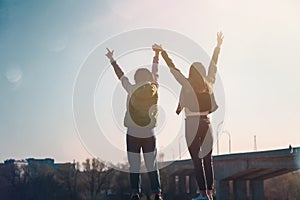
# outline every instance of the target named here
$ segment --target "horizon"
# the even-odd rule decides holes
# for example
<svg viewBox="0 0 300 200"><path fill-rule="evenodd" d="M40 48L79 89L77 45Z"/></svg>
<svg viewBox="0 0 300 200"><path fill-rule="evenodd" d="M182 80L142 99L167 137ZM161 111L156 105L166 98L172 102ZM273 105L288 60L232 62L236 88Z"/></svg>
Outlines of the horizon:
<svg viewBox="0 0 300 200"><path fill-rule="evenodd" d="M80 161L80 162L75 160L69 161L65 161L55 162L57 160L53 157L41 157L39 158L28 157L24 158L17 158L19 159L11 158L4 159L2 163L0 160L0 164L4 164L5 161L13 160L16 161L26 161L29 159L41 160L45 160L50 159L54 161L54 165L55 164L74 163L75 161L75 163L79 162L79 164L82 164L85 160ZM291 151L290 150L289 148L282 148L278 149L260 150L256 150L246 152L230 153L226 153L217 155L213 155L213 157L221 157L229 155L249 154L258 153L280 151L287 150ZM191 160L191 158L180 158L182 159L168 160L162 160L162 161L158 159L158 163L165 162L173 162L180 161ZM300 151L300 146L295 146L297 147L292 147L293 151L294 152L298 152L299 149ZM122 163L122 162L116 164L126 164L128 163L126 160L125 162ZM95 157L93 157L88 157L85 159L91 159ZM113 164L111 163L106 163L109 164ZM295 151L296 150L298 151Z"/></svg>

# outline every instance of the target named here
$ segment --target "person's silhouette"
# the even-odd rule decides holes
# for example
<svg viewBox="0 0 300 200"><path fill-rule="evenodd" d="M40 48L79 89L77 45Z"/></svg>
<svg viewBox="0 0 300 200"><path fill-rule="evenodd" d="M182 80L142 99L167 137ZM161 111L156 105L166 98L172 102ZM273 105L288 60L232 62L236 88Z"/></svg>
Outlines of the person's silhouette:
<svg viewBox="0 0 300 200"><path fill-rule="evenodd" d="M200 191L200 195L193 200L212 199L213 179L214 179L213 175L212 158L213 143L212 130L210 123L209 114L215 111L218 107L215 100L213 90L217 68L216 66L221 45L224 37L221 31L217 35L217 45L212 56L207 75L205 68L201 62L194 62L189 69L189 77L187 78L182 74L178 68L176 68L173 62L165 51L159 46L155 46L155 48L160 48L162 56L170 69L171 72L175 78L182 86L179 103L176 112L178 115L184 108L186 117L185 124L185 133L189 151L193 162L197 181Z"/></svg>
<svg viewBox="0 0 300 200"><path fill-rule="evenodd" d="M126 141L127 145L127 151L130 174L130 183L132 191L131 200L136 200L140 199L139 194L141 191L141 178L140 174L141 158L141 149L143 150L143 154L150 181L152 191L155 195L155 200L162 200L160 179L157 162L156 138L154 134L154 129L157 123L158 107L157 109L158 93L158 65L159 49L153 48L155 54L152 65L152 73L146 68L140 68L136 71L134 76L135 84L131 84L128 78L124 74L122 70L114 59L113 56L114 51L110 51L107 47L107 51L106 55L109 59L117 76L120 80L124 89L128 92L127 103L127 109L124 120L124 126L127 127Z"/></svg>

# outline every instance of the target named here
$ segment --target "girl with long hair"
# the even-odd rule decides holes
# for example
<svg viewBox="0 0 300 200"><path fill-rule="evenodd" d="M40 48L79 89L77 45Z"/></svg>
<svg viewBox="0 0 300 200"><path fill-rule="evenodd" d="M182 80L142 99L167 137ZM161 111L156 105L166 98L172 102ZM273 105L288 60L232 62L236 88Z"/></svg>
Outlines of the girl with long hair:
<svg viewBox="0 0 300 200"><path fill-rule="evenodd" d="M169 57L166 51L161 48L161 54L170 69L171 72L175 78L180 84L182 86L179 103L176 112L178 115L184 108L186 117L185 122L185 134L189 152L191 156L194 166L194 171L196 176L196 180L200 191L200 195L192 200L213 200L212 194L214 177L212 160L213 142L213 137L209 114L217 110L218 106L215 100L214 95L213 86L215 82L217 68L216 66L221 46L224 38L222 32L217 32L217 45L215 48L207 73L203 64L199 62L195 62L190 66L189 73L189 77L187 78L182 74L178 68L176 68L173 62ZM157 46L158 48L162 46Z"/></svg>

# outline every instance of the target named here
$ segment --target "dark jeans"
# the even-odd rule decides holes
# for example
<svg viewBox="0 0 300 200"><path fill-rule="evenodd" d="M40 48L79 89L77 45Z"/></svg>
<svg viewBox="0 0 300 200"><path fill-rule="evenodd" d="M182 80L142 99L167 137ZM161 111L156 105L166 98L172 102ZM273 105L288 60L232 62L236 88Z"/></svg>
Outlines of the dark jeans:
<svg viewBox="0 0 300 200"><path fill-rule="evenodd" d="M194 165L194 169L196 177L196 180L200 190L212 190L214 176L213 171L212 153L213 143L212 130L209 118L201 116L190 116L186 118L186 138L188 146L189 151Z"/></svg>
<svg viewBox="0 0 300 200"><path fill-rule="evenodd" d="M160 177L158 169L156 156L157 156L156 142L156 138L154 136L146 138L139 138L131 136L132 135L127 134L127 147L128 159L130 167L130 180L131 188L133 192L141 192L141 177L140 173L141 159L141 149L143 150L143 154L148 176L150 180L151 189L153 193L157 193L162 191L161 190Z"/></svg>

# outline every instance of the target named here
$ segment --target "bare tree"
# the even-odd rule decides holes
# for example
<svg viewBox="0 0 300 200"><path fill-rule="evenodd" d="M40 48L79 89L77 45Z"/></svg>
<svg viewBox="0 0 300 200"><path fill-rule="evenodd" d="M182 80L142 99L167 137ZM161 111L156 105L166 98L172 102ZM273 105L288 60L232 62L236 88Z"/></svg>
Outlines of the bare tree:
<svg viewBox="0 0 300 200"><path fill-rule="evenodd" d="M104 187L108 182L107 178L111 171L104 162L102 162L95 158L91 159L93 160L88 159L83 163L84 171L87 177L87 180L89 187L90 198L92 199L98 195Z"/></svg>
<svg viewBox="0 0 300 200"><path fill-rule="evenodd" d="M75 163L65 163L58 168L57 173L57 178L60 183L60 184L64 185L70 197L70 199L77 199L78 193L77 188L78 182L79 164L78 162L75 166Z"/></svg>

